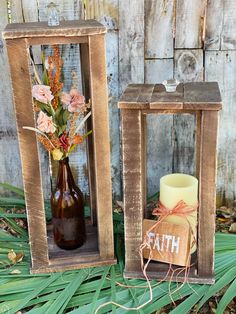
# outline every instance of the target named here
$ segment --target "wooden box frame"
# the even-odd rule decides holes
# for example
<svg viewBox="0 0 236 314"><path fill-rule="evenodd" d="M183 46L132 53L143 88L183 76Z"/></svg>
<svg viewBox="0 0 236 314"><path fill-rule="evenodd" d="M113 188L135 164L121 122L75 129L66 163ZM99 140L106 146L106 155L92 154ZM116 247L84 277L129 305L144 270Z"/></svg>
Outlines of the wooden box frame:
<svg viewBox="0 0 236 314"><path fill-rule="evenodd" d="M214 250L216 177L216 155L218 120L218 113L222 106L219 88L217 82L194 82L194 83L179 84L175 92L167 93L163 84L132 84L128 86L118 104L121 110L122 128L123 177L124 195L125 246L125 270L124 275L129 278L143 278L138 250L143 238L142 226L145 215L146 201L146 114L192 114L196 116L197 133L196 138L196 173L199 180L198 238L198 247L194 266L191 267L188 282L214 284ZM150 262L147 273L150 278L163 279L170 265L156 262ZM177 279L173 276L173 280L184 281L184 275L180 274ZM170 279L171 275L165 279Z"/></svg>
<svg viewBox="0 0 236 314"><path fill-rule="evenodd" d="M108 101L107 88L105 39L106 27L94 20L86 21L65 21L56 27L49 27L46 22L32 23L8 24L4 31L3 36L6 42L11 74L20 150L23 180L25 195L32 266L31 273L38 273L58 271L117 263L114 256L112 210L112 196L110 166L110 147L108 113ZM56 44L72 44L70 43L81 44L81 61L83 84L86 100L90 98L92 106L92 118L88 123L94 134L88 142L88 157L90 184L91 205L93 213L97 212L97 216L93 215L93 221L97 220L98 234L98 248L84 252L83 249L78 249L78 253L56 254L49 257L49 246L48 242L40 168L38 147L35 133L24 130L23 126L35 127L35 122L31 91L32 87L29 71L29 47L33 45ZM96 241L91 233L88 237Z"/></svg>

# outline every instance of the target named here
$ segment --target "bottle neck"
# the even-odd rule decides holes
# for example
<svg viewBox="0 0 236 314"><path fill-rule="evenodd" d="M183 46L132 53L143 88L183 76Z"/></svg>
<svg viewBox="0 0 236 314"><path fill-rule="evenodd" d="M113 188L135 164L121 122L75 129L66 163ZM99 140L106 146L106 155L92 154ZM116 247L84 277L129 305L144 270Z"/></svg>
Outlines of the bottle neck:
<svg viewBox="0 0 236 314"><path fill-rule="evenodd" d="M65 190L69 190L75 186L75 184L72 173L70 167L69 163L69 159L68 157L64 159L59 161L59 165L57 181L57 188Z"/></svg>

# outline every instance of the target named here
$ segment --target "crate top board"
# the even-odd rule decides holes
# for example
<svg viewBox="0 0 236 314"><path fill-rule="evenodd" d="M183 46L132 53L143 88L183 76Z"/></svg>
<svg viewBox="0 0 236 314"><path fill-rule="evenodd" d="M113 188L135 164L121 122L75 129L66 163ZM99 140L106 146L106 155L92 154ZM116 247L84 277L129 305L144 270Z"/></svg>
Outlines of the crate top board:
<svg viewBox="0 0 236 314"><path fill-rule="evenodd" d="M106 33L106 28L100 23L95 20L78 20L74 21L61 21L59 26L48 26L47 22L40 22L20 23L16 23L8 24L3 32L3 39L9 39L39 37L67 37L86 36Z"/></svg>
<svg viewBox="0 0 236 314"><path fill-rule="evenodd" d="M189 83L179 84L175 92L166 92L164 84L130 84L124 92L118 104L119 109L123 109L162 110L222 110L222 101L218 84L217 82L193 82Z"/></svg>

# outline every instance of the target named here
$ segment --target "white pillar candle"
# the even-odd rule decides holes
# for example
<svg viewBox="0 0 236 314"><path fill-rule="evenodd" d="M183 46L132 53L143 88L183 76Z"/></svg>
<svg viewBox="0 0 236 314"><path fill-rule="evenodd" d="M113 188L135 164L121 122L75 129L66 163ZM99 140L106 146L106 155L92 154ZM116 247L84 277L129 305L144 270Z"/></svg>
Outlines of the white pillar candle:
<svg viewBox="0 0 236 314"><path fill-rule="evenodd" d="M198 203L198 180L194 177L186 174L174 173L176 174L171 174L164 176L160 179L160 202L167 208L171 210L176 206L179 201L184 201L187 205L192 206L196 206ZM174 215L169 216L164 220L171 222L181 225L190 225L194 233L195 240L197 235L197 209L196 212L191 213L191 214L186 216L186 218L180 216ZM191 254L196 250L196 244L192 247ZM192 239L193 242L193 236Z"/></svg>

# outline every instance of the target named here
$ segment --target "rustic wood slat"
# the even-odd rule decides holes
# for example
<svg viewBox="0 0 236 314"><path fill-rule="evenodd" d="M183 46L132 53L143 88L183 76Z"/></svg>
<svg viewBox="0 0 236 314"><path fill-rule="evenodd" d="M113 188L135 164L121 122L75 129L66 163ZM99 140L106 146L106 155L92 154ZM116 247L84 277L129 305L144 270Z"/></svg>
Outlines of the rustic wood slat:
<svg viewBox="0 0 236 314"><path fill-rule="evenodd" d="M145 58L173 58L173 39L174 5L174 0L169 1L155 0L145 1L145 54Z"/></svg>
<svg viewBox="0 0 236 314"><path fill-rule="evenodd" d="M192 1L184 0L177 0L176 13L176 31L175 44L175 48L202 48L202 40L204 20L206 0L190 0Z"/></svg>
<svg viewBox="0 0 236 314"><path fill-rule="evenodd" d="M223 23L224 13L223 7L224 0L208 0L207 3L207 9L206 30L206 34L205 38L204 47L207 50L220 50L221 40L221 35Z"/></svg>
<svg viewBox="0 0 236 314"><path fill-rule="evenodd" d="M140 259L138 251L142 240L143 203L142 166L142 129L141 110L130 110L122 109L121 112L122 134L122 149L123 167L124 189L124 207L125 219L124 223L125 229L125 244L126 248L125 258L126 262L125 267L125 271L131 270L135 267L140 267Z"/></svg>
<svg viewBox="0 0 236 314"><path fill-rule="evenodd" d="M146 109L180 110L192 111L195 110L220 110L222 107L222 102L218 85L216 82L194 82L192 83L186 83L183 85L182 83L177 86L176 92L166 92L164 85L160 84L152 85L154 84L130 84L123 94L118 104L118 107L124 109L141 109L148 110Z"/></svg>
<svg viewBox="0 0 236 314"><path fill-rule="evenodd" d="M164 85L160 84L156 84L154 88L152 96L150 105L150 109L182 109L183 107L183 84L179 84L175 92L166 92Z"/></svg>
<svg viewBox="0 0 236 314"><path fill-rule="evenodd" d="M61 21L59 26L48 26L46 22L16 23L8 24L3 33L3 37L6 39L20 38L35 37L56 37L60 36L64 37L83 36L91 35L100 34L106 33L106 29L103 25L98 22L94 20L88 20L86 21L82 20L77 21Z"/></svg>
<svg viewBox="0 0 236 314"><path fill-rule="evenodd" d="M220 110L222 107L222 102L219 88L217 82L196 82L194 83L186 83L184 86L184 109L188 109L207 110Z"/></svg>
<svg viewBox="0 0 236 314"><path fill-rule="evenodd" d="M154 84L145 84L140 86L140 91L138 97L137 102L142 103L150 103L154 88Z"/></svg>
<svg viewBox="0 0 236 314"><path fill-rule="evenodd" d="M12 1L11 4L11 22L14 23L19 23L23 22L23 16L22 1ZM7 7L7 3L4 1L2 1L1 4L1 9L3 6L2 2L3 3L5 2Z"/></svg>
<svg viewBox="0 0 236 314"><path fill-rule="evenodd" d="M112 195L110 169L110 156L109 135L108 112L108 98L106 86L107 77L106 74L105 46L105 39L104 35L98 35L89 37L89 52L90 74L91 97L94 147L96 181L96 195L98 230L100 256L103 258L110 258L114 256L113 239L112 208Z"/></svg>
<svg viewBox="0 0 236 314"><path fill-rule="evenodd" d="M69 44L74 44L87 43L88 41L88 36L80 36L75 38L67 37L60 38L52 37L35 37L37 38L31 37L27 38L27 41L29 45L39 45L43 41L45 45L53 45L60 44L64 45Z"/></svg>
<svg viewBox="0 0 236 314"><path fill-rule="evenodd" d="M132 102L136 102L139 96L141 88L142 88L142 84L129 84L122 95L119 101L119 103L123 103L122 102L126 103L132 101Z"/></svg>
<svg viewBox="0 0 236 314"><path fill-rule="evenodd" d="M106 45L107 67L107 75L109 102L109 123L110 127L111 149L111 167L112 187L113 199L121 199L122 192L121 191L121 178L120 155L120 134L118 131L120 127L120 117L119 110L117 104L119 97L119 81L118 50L118 40L119 42L118 34L118 30L112 30L107 32L106 39ZM116 10L119 9L115 6Z"/></svg>
<svg viewBox="0 0 236 314"><path fill-rule="evenodd" d="M141 141L142 153L142 186L143 204L142 204L144 211L144 216L146 219L148 215L147 212L147 197L148 193L147 182L147 122L146 115L143 115L142 113L141 119L142 119L141 123L142 127L142 137Z"/></svg>
<svg viewBox="0 0 236 314"><path fill-rule="evenodd" d="M174 78L173 77L173 58L170 58L166 59L159 59L145 60L145 83L150 83L154 84L161 83L165 80Z"/></svg>
<svg viewBox="0 0 236 314"><path fill-rule="evenodd" d="M120 157L120 136L118 130L119 130L120 120L119 111L117 107L117 103L119 96L119 69L118 65L119 55L119 33L118 29L119 19L119 0L108 0L104 1L94 0L83 1L85 10L85 19L95 19L104 25L108 30L106 37L106 46L107 68L107 77L109 101L109 116L111 147L111 166L112 188L113 199L121 199L121 180Z"/></svg>
<svg viewBox="0 0 236 314"><path fill-rule="evenodd" d="M124 90L129 83L144 83L144 1L134 0L133 1L119 0L119 62L120 94Z"/></svg>
<svg viewBox="0 0 236 314"><path fill-rule="evenodd" d="M219 140L218 161L217 200L217 206L224 204L229 207L233 206L233 202L236 198L235 182L236 174L235 142L236 135L235 120L236 120L235 109L236 96L235 94L236 78L235 74L236 70L236 51L206 51L205 69L205 76L207 81L218 81L221 91L224 104L223 109L220 113L220 123Z"/></svg>
<svg viewBox="0 0 236 314"><path fill-rule="evenodd" d="M23 3L22 4L22 13L23 21L21 22L37 22L38 20L38 7L37 0L33 0L29 1L27 0L23 0L19 2Z"/></svg>
<svg viewBox="0 0 236 314"><path fill-rule="evenodd" d="M10 62L10 66L14 96L14 100L16 112L17 125L22 163L22 171L24 182L25 197L27 210L28 229L30 240L32 268L39 268L48 264L47 236L46 229L46 222L44 208L44 202L42 188L41 176L39 164L39 158L35 132L27 130L23 130L22 126L28 126L35 127L35 123L32 100L31 89L31 80L28 67L28 58L26 41L23 39L17 39L13 41L7 41L7 47L9 59L15 62Z"/></svg>
<svg viewBox="0 0 236 314"><path fill-rule="evenodd" d="M109 259L101 258L99 254L91 254L93 253L86 255L83 258L76 255L72 258L72 262L71 263L69 259L64 260L63 258L59 259L58 258L50 260L50 263L48 267L45 266L40 268L31 269L31 273L34 274L49 273L56 272L60 272L70 270L75 270L79 268L81 269L91 267L96 267L108 265L113 265L116 263L116 259L112 258Z"/></svg>
<svg viewBox="0 0 236 314"><path fill-rule="evenodd" d="M198 274L202 277L213 277L214 261L214 246L215 224L215 215L216 205L215 201L216 189L216 169L217 165L216 160L217 133L218 127L218 111L202 111L201 130L201 142L200 140L201 149L199 179L199 193L198 238Z"/></svg>
<svg viewBox="0 0 236 314"><path fill-rule="evenodd" d="M187 49L175 49L174 60L175 65L174 69L175 77L178 81L182 82L201 81L203 80L203 51L200 49L191 49L193 50Z"/></svg>
<svg viewBox="0 0 236 314"><path fill-rule="evenodd" d="M236 27L236 17L235 13L236 7L236 2L233 0L224 0L223 3L223 7L220 9L224 12L223 15L223 21L221 37L221 50L228 50L235 49L236 47L236 39L234 33L235 35Z"/></svg>
<svg viewBox="0 0 236 314"><path fill-rule="evenodd" d="M113 31L118 29L118 18L119 20L118 11L119 1L117 0L108 0L104 1L94 0L85 0L86 18L87 19L95 19L107 27L108 30L113 30Z"/></svg>
<svg viewBox="0 0 236 314"><path fill-rule="evenodd" d="M195 175L198 179L199 181L200 175L200 164L202 151L201 146L201 138L202 130L201 126L202 116L202 111L198 111L195 115L195 127L196 132L195 141L195 151L196 149L195 158Z"/></svg>
<svg viewBox="0 0 236 314"><path fill-rule="evenodd" d="M2 40L2 36L1 32L5 27L8 22L8 12L7 3L5 0L1 0L0 3L0 62L0 73L1 78L0 91L0 104L1 102L0 111L0 151L2 152L0 155L0 174L1 182L6 182L15 186L22 187L22 181L21 164L17 136L15 119L12 101L12 91L10 79L9 74L9 66L8 62L6 49L4 41ZM0 188L0 193L5 195L9 195L9 192L4 189ZM16 19L20 18L20 14L14 14L14 18Z"/></svg>

